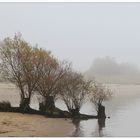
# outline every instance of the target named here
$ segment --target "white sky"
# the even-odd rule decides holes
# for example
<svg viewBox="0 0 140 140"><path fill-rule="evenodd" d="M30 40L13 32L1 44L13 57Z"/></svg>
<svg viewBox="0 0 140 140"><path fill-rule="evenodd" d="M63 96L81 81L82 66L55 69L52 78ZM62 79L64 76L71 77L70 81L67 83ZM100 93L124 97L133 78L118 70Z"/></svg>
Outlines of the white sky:
<svg viewBox="0 0 140 140"><path fill-rule="evenodd" d="M108 56L115 57L118 61L122 61L136 64L140 67L140 3L0 3L0 40L8 36L13 36L17 32L22 32L23 38L33 44L37 44L41 47L51 50L54 55L62 60L63 59L67 59L73 62L73 65L76 70L84 71L88 69L92 63L95 58Z"/></svg>

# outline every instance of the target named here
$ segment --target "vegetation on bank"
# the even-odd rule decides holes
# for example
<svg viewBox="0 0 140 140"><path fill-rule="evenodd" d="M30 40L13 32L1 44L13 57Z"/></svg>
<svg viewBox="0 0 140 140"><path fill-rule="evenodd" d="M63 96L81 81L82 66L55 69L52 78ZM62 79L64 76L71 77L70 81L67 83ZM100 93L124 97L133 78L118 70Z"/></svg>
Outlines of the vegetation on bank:
<svg viewBox="0 0 140 140"><path fill-rule="evenodd" d="M30 113L41 114L46 115L50 117L56 117L77 118L83 119L88 118L100 118L105 117L105 109L101 102L111 97L111 91L102 85L97 83L98 82L86 80L82 74L73 70L70 62L66 61L61 61L57 59L52 55L50 51L40 48L37 46L33 46L28 43L18 34L13 37L15 38L6 38L1 42L0 47L0 62L1 74L5 80L15 84L19 90L20 98L20 102L19 107L11 107L10 102L4 102L0 103L0 111L8 111L15 112ZM80 114L80 110L82 106L85 102L90 102L94 105L97 111L97 115L93 116L90 115ZM34 94L40 97L38 101L39 105L39 111L30 108L30 103L31 99ZM63 100L67 107L68 111L63 111L56 107L55 102L59 99Z"/></svg>
<svg viewBox="0 0 140 140"><path fill-rule="evenodd" d="M90 67L84 74L86 78L91 80L93 79L97 79L98 82L102 82L108 84L140 84L140 71L138 67L133 64L121 62L119 62L114 58L107 56L108 57L99 58L95 59Z"/></svg>

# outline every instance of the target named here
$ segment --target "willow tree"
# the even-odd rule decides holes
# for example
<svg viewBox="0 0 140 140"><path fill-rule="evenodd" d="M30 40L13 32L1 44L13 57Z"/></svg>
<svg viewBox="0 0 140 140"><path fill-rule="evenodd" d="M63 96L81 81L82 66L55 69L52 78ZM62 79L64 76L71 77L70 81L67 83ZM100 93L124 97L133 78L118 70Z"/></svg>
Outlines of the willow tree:
<svg viewBox="0 0 140 140"><path fill-rule="evenodd" d="M26 48L22 54L21 60L23 75L24 73L23 79L25 84L24 85L24 92L25 96L24 97L26 98L27 104L30 104L31 98L33 94L35 91L35 89L37 85L38 81L40 77L40 72L43 67L42 58L43 53L44 55L44 50L40 49L36 47L31 47L33 48ZM26 103L22 102L24 103L21 102L21 105L25 106L23 105ZM48 53L49 56L49 52L45 52Z"/></svg>
<svg viewBox="0 0 140 140"><path fill-rule="evenodd" d="M74 116L74 115L78 115L83 104L86 100L87 94L88 96L90 89L89 91L90 85L90 81L85 81L85 80L82 74L76 72L70 71L68 71L65 75L63 79L61 81L61 90L60 94L62 99L65 103L67 107L69 112Z"/></svg>
<svg viewBox="0 0 140 140"><path fill-rule="evenodd" d="M43 110L48 113L52 113L55 108L55 104L56 96L57 98L59 91L60 93L59 86L60 80L64 77L66 69L69 68L67 64L68 63L62 62L57 62L59 61L52 56L50 57L49 58L47 53L44 53L43 60L43 67L40 72L40 77L37 84L36 89L36 91L43 97L43 101L44 102L40 103L40 109L43 108L44 108Z"/></svg>
<svg viewBox="0 0 140 140"><path fill-rule="evenodd" d="M37 48L38 47L33 47L24 40L22 39L21 35L15 35L14 38L7 38L2 41L0 47L1 59L0 64L1 62L1 68L3 77L7 80L13 83L19 88L20 92L20 106L23 110L25 107L29 107L30 101L37 83L37 81L39 78L39 72L41 68L42 70L42 65L41 61L42 57L42 50Z"/></svg>
<svg viewBox="0 0 140 140"><path fill-rule="evenodd" d="M111 90L107 88L107 87L102 84L95 82L93 82L90 94L90 99L93 104L94 104L95 108L95 109L97 112L98 119L99 118L104 118L106 117L105 112L105 108L102 103L105 101L110 99L112 95L112 94Z"/></svg>

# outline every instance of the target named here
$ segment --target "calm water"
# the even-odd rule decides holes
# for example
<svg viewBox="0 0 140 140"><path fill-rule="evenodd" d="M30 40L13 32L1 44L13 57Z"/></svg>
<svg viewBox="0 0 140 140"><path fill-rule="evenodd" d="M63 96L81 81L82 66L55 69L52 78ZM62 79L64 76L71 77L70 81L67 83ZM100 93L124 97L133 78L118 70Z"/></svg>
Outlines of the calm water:
<svg viewBox="0 0 140 140"><path fill-rule="evenodd" d="M108 85L112 90L114 94L114 95L110 101L103 104L106 106L106 115L110 117L110 119L103 120L99 120L93 119L81 121L75 121L73 122L76 127L76 129L74 133L73 132L73 136L78 136L97 137L99 136L104 137L102 136L108 137L131 136L135 137L136 136L140 136L140 89L140 85ZM18 92L13 85L5 84L0 84L0 100L9 100L12 104L13 106L17 106L19 103L19 99ZM81 113L92 114L96 114L94 107L90 104L86 104L81 108ZM56 105L62 109L66 109L66 108L63 102L57 101ZM38 108L38 105L33 101L38 100L34 97L31 104L33 108Z"/></svg>
<svg viewBox="0 0 140 140"><path fill-rule="evenodd" d="M104 103L106 107L106 115L110 117L110 119L100 120L93 119L82 121L77 122L75 121L74 123L76 127L76 131L74 132L73 136L79 136L84 137L82 136L93 137L99 137L97 136L104 137L121 137L130 136L128 137L134 136L132 137L140 136L140 85L108 85L108 87L110 87L114 93L114 97L108 102ZM84 105L81 111L81 113L94 114L96 114L95 110L91 104L88 104ZM58 106L61 106L61 109L62 107L59 102Z"/></svg>

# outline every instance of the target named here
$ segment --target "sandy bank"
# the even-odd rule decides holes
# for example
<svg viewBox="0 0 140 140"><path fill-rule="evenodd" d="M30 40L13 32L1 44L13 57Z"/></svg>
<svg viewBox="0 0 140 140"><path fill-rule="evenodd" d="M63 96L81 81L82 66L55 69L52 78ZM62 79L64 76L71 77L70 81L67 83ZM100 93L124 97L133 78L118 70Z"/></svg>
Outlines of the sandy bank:
<svg viewBox="0 0 140 140"><path fill-rule="evenodd" d="M47 137L45 136L51 137L52 136L56 137L63 136L71 136L75 129L74 125L73 125L71 120L67 119L68 120L63 119L49 118L45 118L44 116L36 115L32 115L17 113L6 113L0 112L0 136L40 136L40 137L42 136Z"/></svg>

